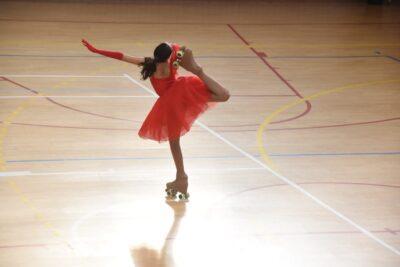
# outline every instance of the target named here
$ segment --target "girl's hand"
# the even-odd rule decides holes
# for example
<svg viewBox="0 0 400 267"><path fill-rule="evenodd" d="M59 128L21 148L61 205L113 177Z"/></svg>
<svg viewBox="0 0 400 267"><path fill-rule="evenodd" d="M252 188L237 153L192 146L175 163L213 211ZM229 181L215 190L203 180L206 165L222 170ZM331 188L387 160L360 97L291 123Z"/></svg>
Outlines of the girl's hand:
<svg viewBox="0 0 400 267"><path fill-rule="evenodd" d="M87 47L87 49L94 53L98 53L98 49L97 49L93 46L87 41L84 39L82 39L82 44Z"/></svg>

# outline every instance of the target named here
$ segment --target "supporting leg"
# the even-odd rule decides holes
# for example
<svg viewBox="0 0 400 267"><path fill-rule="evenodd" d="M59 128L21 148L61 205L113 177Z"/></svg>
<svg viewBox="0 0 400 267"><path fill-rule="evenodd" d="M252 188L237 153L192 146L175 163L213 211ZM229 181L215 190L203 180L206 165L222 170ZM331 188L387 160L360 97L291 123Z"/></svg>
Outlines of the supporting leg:
<svg viewBox="0 0 400 267"><path fill-rule="evenodd" d="M187 193L188 183L188 177L184 169L183 158L181 149L180 144L180 138L173 140L169 141L171 152L173 157L177 172L176 173L176 178L173 182L167 183L166 188L167 186L167 190L169 189L173 189L174 191L179 192L186 194Z"/></svg>
<svg viewBox="0 0 400 267"><path fill-rule="evenodd" d="M187 177L187 176L184 170L184 166L182 153L180 145L180 138L177 139L169 141L170 147L171 152L173 157L177 172L176 175L176 179L180 179L183 177Z"/></svg>

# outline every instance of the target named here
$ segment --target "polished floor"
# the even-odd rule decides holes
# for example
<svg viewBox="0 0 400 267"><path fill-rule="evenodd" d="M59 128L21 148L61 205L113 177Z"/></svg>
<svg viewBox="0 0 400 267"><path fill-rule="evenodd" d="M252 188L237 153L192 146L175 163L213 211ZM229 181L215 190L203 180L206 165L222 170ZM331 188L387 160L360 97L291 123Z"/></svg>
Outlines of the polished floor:
<svg viewBox="0 0 400 267"><path fill-rule="evenodd" d="M323 1L82 1L0 1L0 266L133 266L142 267L253 266L400 266L400 15L400 6L395 4L380 6L368 5L363 1ZM182 141L191 197L189 202L165 201L164 184L175 176L168 144L139 139L137 131L155 100L150 83L141 80L137 67L89 53L80 43L81 38L86 38L98 47L134 55L149 55L159 42L166 40L190 46L206 71L230 90L232 96L229 102L219 104L201 117Z"/></svg>

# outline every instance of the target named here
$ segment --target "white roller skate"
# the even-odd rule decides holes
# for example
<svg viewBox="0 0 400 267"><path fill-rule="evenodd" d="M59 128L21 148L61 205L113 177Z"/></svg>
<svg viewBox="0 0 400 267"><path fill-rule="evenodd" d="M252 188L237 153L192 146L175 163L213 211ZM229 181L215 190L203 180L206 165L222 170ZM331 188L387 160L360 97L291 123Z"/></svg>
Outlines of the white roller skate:
<svg viewBox="0 0 400 267"><path fill-rule="evenodd" d="M202 68L196 62L193 56L193 54L192 50L188 48L182 47L184 52L182 53L182 57L179 62L179 65L183 67L186 70L191 72L196 75L200 75L202 71Z"/></svg>
<svg viewBox="0 0 400 267"><path fill-rule="evenodd" d="M165 190L167 194L167 198L170 199L174 200L178 198L180 200L188 200L190 195L189 194L187 191L188 187L188 185L187 181L180 181L175 180L175 181L167 183L166 185L166 189Z"/></svg>

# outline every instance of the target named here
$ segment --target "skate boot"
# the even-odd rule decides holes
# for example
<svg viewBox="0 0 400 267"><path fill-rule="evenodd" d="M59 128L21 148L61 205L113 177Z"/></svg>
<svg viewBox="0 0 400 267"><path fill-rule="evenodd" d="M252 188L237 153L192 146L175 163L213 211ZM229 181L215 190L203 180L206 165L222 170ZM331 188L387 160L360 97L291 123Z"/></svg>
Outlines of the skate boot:
<svg viewBox="0 0 400 267"><path fill-rule="evenodd" d="M172 199L176 199L177 195L179 200L186 200L189 198L189 194L187 191L188 187L188 183L187 180L175 180L175 181L167 183L166 185L166 189L165 190L167 194L167 198Z"/></svg>
<svg viewBox="0 0 400 267"><path fill-rule="evenodd" d="M199 75L200 75L202 71L202 67L197 64L193 56L193 51L187 48L184 48L184 53L183 53L179 63L185 70L189 71L198 76ZM177 53L177 57L179 56L178 54L179 52Z"/></svg>

